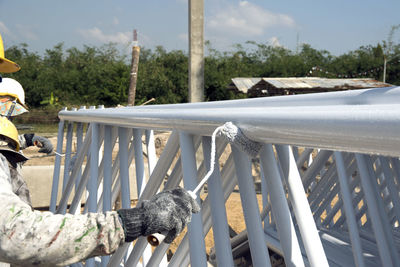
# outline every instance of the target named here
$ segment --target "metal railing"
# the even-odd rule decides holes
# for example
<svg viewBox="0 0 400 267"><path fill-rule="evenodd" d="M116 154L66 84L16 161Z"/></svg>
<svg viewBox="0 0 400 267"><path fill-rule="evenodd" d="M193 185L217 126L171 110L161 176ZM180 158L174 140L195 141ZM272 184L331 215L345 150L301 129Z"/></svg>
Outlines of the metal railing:
<svg viewBox="0 0 400 267"><path fill-rule="evenodd" d="M233 266L250 253L253 266L271 266L270 252L282 255L287 266L399 266L400 232L398 228L400 215L400 104L400 87L338 92L201 103L132 107L64 110L59 113L60 122L50 210L57 213L99 212L111 210L120 194L123 209L131 206L131 189L135 180L138 203L163 190L181 185L192 191L210 168L211 135L215 128L229 121L237 125L249 139L263 143L263 147L257 159L250 160L246 154L222 138L217 138L217 162L215 170L207 185L207 191L201 195L202 212L193 216L187 232L181 240L177 249L168 261L165 255L170 246L162 242L152 253L145 238L140 238L133 244L123 244L113 256L91 259L85 263L89 266L167 266L206 266L207 260L220 266ZM230 237L225 203L235 188L239 189L246 229L236 236ZM168 140L159 157L155 153L154 134L160 131L167 132ZM252 172L255 168L260 174L263 205L259 208ZM215 253L206 254L204 236L213 228ZM62 162L61 154L65 154L62 181L62 194L58 189L61 181L60 166ZM76 156L71 160L73 139L76 143ZM129 171L130 166L136 167L133 176Z"/></svg>

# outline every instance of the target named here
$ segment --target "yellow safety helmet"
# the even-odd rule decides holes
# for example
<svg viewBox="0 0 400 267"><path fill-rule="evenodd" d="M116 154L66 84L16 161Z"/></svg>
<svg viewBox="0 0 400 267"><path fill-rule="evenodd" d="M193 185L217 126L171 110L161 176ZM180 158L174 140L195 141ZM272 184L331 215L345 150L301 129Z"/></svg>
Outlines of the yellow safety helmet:
<svg viewBox="0 0 400 267"><path fill-rule="evenodd" d="M6 73L10 73L17 72L19 69L20 71L20 66L12 61L5 58L4 51L3 41L1 35L0 36L0 72Z"/></svg>
<svg viewBox="0 0 400 267"><path fill-rule="evenodd" d="M9 78L2 78L2 80L0 83L0 96L8 96L15 97L18 103L22 105L24 108L28 110L28 108L25 103L25 95L24 90L21 84L17 81L13 79Z"/></svg>
<svg viewBox="0 0 400 267"><path fill-rule="evenodd" d="M20 145L18 137L18 133L17 129L11 121L10 121L5 117L0 117L0 140L7 142L10 145L17 151L21 150L20 149Z"/></svg>

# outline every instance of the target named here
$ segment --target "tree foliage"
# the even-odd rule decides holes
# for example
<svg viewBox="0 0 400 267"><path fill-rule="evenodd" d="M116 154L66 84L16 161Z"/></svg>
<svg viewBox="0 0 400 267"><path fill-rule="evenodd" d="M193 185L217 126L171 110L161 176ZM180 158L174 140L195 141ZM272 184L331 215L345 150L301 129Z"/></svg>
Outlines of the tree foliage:
<svg viewBox="0 0 400 267"><path fill-rule="evenodd" d="M232 78L237 77L302 77L307 76L332 77L366 77L382 80L384 55L388 57L386 82L393 84L400 85L400 46L391 39L388 51L389 41L381 44L364 46L339 56L333 56L329 51L313 49L309 44L304 44L294 51L288 49L250 41L243 45L237 44L231 52L214 50L209 41L205 43L206 52L205 63L205 93L206 101L223 100L244 97L226 89ZM30 51L27 44L9 47L6 51L7 57L21 65L21 71L3 76L17 79L24 86L27 104L31 107L51 106L60 108L66 106L97 105L113 106L127 104L130 72L130 61L127 56L120 55L114 44L110 44L99 47L84 46L83 49L72 48L65 50L62 42L49 49L42 56ZM136 104L141 104L152 98L157 99L153 103L159 104L188 102L188 54L179 50L167 51L160 46L153 50L141 48L137 85Z"/></svg>

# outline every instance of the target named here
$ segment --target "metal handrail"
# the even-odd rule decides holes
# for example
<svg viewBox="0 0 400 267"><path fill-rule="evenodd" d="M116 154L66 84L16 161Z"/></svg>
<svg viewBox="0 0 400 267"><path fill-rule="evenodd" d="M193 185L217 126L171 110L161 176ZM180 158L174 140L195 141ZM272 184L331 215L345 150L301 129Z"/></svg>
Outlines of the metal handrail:
<svg viewBox="0 0 400 267"><path fill-rule="evenodd" d="M64 171L63 192L57 211L65 214L70 196L74 195L68 212L76 213L86 187L90 193L83 212L109 210L121 190L123 206L128 208L131 198L129 191L129 165L135 164L136 170L138 204L161 190L174 187L182 182L191 191L209 167L210 137L215 128L229 121L234 122L248 138L264 144L259 157L261 166L262 192L265 203L264 211L260 214L252 181L251 164L246 154L233 146L229 150L221 139L217 139L217 155L231 152L220 173L218 167L209 182L208 198L204 199L201 214L194 215L188 230L168 266L204 266L206 258L204 245L200 240L212 227L214 231L218 265L234 266L231 258L234 253L228 249L229 239L223 204L238 184L247 229L239 237L247 242L254 266L269 266L267 246L283 255L287 266L326 266L330 264L363 266L379 262L385 266L396 265L400 261L394 237L391 233L400 222L400 199L398 195L400 180L400 87L392 87L325 93L200 103L95 109L63 110L59 113L60 123L51 205L55 212L60 170L64 125L68 125L66 139L66 151L70 153L74 122L82 129L82 124L89 123L85 141L81 140L71 173ZM141 258L147 266L166 265L165 254L169 246L162 243L149 259L146 238L139 238L131 251L126 243L110 259L102 257L102 265L119 266L125 257L125 266L136 266ZM172 131L165 149L157 161L151 135L153 130ZM144 162L142 143L145 139L148 153L148 168ZM116 142L118 154L113 161L109 154ZM353 247L349 257L334 256ZM366 258L364 238L368 240ZM95 264L92 259L86 263L90 267ZM200 144L204 154L198 157ZM347 244L344 249L336 244ZM71 164L68 158L64 164ZM82 165L86 157L86 166ZM168 181L163 183L167 175Z"/></svg>
<svg viewBox="0 0 400 267"><path fill-rule="evenodd" d="M311 94L307 95L311 99L306 106L269 106L270 98L263 98L264 103L259 99L255 99L256 107L249 107L250 100L246 101L224 101L226 108L213 108L213 104L203 105L209 108L202 108L200 112L197 108L189 109L187 105L172 109L167 105L160 105L155 108L132 107L128 108L111 108L94 110L62 111L58 114L61 120L67 120L90 123L101 123L126 127L179 130L194 134L206 135L210 136L215 128L229 121L235 122L249 138L260 142L284 144L352 152L381 154L387 156L400 156L400 110L398 106L400 102L400 87L390 89L375 89L359 90L351 95L352 100L348 100L345 92L331 94L340 104L322 105L318 101L323 98L320 94ZM306 96L299 95L300 100L306 99ZM298 96L288 96L292 101ZM366 96L374 96L365 100ZM386 100L388 104L381 104ZM222 103L215 103L216 107ZM284 97L279 97L284 101ZM235 102L235 106L230 105Z"/></svg>

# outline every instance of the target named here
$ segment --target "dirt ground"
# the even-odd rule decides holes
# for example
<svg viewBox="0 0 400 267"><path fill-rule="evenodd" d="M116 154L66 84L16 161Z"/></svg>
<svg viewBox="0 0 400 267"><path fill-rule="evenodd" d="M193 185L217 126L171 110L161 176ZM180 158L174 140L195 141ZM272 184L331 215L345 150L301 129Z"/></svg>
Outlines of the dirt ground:
<svg viewBox="0 0 400 267"><path fill-rule="evenodd" d="M54 165L55 159L55 154L49 155L44 154L42 153L38 153L39 148L35 147L29 147L23 150L24 155L28 157L30 159L23 165L28 166L37 166ZM53 134L39 134L49 139L52 143L55 151L56 148L57 142L57 136Z"/></svg>
<svg viewBox="0 0 400 267"><path fill-rule="evenodd" d="M233 192L226 203L226 208L228 220L229 224L236 233L242 232L245 228L243 213L239 193ZM54 165L55 160L55 156L54 154L50 156L41 153L37 153L38 149L34 147L31 147L24 150L23 152L29 159L25 164L26 166L49 165ZM213 233L211 229L205 240L207 253L209 253L211 248L214 246ZM159 155L167 139L167 136L161 136L159 140L156 140L156 146L158 146L157 153ZM40 134L50 139L55 149L57 144L57 137L53 134ZM182 235L170 246L172 253L176 250L178 244L183 235ZM261 206L261 195L257 195L260 208ZM75 145L73 141L73 148Z"/></svg>
<svg viewBox="0 0 400 267"><path fill-rule="evenodd" d="M245 226L242 207L241 205L240 194L237 192L233 192L226 202L226 208L228 223L236 233L241 233L246 227ZM214 246L213 232L212 228L206 236L205 241L206 249L207 253L210 253L210 249ZM171 245L170 249L174 252L176 250L177 246L182 238L183 234ZM261 195L257 195L260 208L261 206Z"/></svg>

